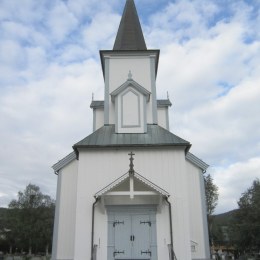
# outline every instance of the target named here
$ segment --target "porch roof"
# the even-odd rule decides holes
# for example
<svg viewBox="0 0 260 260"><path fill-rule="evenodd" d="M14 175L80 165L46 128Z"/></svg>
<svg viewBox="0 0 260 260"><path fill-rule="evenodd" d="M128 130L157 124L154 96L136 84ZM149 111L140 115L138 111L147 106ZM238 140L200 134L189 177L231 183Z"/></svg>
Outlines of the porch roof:
<svg viewBox="0 0 260 260"><path fill-rule="evenodd" d="M168 192L161 188L160 187L141 175L136 172L133 173L127 172L99 191L93 196L96 198L98 198L102 196L111 191L122 183L126 180L132 176L135 179L142 183L146 186L160 195L167 197L171 196L170 195Z"/></svg>

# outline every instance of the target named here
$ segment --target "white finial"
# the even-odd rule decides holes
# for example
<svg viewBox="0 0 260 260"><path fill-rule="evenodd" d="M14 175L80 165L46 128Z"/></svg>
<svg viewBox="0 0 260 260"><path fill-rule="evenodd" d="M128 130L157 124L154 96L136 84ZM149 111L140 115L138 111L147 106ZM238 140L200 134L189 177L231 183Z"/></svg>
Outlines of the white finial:
<svg viewBox="0 0 260 260"><path fill-rule="evenodd" d="M167 99L169 99L169 94L167 90Z"/></svg>
<svg viewBox="0 0 260 260"><path fill-rule="evenodd" d="M94 99L94 93L92 93L92 102Z"/></svg>
<svg viewBox="0 0 260 260"><path fill-rule="evenodd" d="M131 81L132 77L132 74L130 69L128 75L128 81L130 79Z"/></svg>

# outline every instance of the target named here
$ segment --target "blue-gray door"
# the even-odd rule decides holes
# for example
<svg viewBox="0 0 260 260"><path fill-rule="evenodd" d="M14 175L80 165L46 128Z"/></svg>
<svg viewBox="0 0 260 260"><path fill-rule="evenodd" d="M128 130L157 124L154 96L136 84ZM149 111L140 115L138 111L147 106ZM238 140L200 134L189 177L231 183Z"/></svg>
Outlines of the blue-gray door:
<svg viewBox="0 0 260 260"><path fill-rule="evenodd" d="M133 211L135 212L117 212L109 215L108 243L109 244L108 253L108 260L119 260L123 259L132 260L157 260L156 239L155 214L150 212L144 213Z"/></svg>

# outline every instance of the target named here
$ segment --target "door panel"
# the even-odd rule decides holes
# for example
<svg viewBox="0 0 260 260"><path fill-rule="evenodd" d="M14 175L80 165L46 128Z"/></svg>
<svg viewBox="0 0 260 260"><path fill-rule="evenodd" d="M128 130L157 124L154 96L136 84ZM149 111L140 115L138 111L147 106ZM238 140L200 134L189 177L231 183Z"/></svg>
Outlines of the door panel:
<svg viewBox="0 0 260 260"><path fill-rule="evenodd" d="M113 224L115 232L115 246L114 257L117 259L124 259L131 258L131 245L130 241L131 231L131 216L127 215L117 215Z"/></svg>
<svg viewBox="0 0 260 260"><path fill-rule="evenodd" d="M149 216L150 215L134 215L136 216L132 216L132 232L135 237L133 244L132 251L132 255L134 259L150 259L151 253L150 247L150 243L151 239L150 238L151 222Z"/></svg>

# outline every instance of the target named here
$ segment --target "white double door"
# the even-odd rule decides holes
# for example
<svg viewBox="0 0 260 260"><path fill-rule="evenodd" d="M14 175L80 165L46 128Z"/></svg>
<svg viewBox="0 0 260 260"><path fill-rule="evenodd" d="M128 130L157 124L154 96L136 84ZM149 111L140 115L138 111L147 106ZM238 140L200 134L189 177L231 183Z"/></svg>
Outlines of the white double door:
<svg viewBox="0 0 260 260"><path fill-rule="evenodd" d="M153 260L157 259L156 242L156 234L155 219L155 215L148 213L148 214L136 212L118 212L112 215L112 219L110 216L109 226L110 224L108 238L110 246L110 250L107 251L110 255L109 259L117 260L121 259L134 260L145 259L149 260Z"/></svg>

